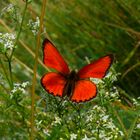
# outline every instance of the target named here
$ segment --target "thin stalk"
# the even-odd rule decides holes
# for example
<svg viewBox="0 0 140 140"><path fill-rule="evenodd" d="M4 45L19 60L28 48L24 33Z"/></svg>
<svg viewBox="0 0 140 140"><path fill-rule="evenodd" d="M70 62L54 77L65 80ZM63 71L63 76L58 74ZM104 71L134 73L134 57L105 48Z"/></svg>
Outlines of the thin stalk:
<svg viewBox="0 0 140 140"><path fill-rule="evenodd" d="M99 91L98 95L99 93L99 97L102 107L104 103L101 93Z"/></svg>
<svg viewBox="0 0 140 140"><path fill-rule="evenodd" d="M140 41L138 41L134 48L133 48L131 52L130 50L130 52L122 63L122 66L126 65L134 55L137 50L138 49L140 45Z"/></svg>
<svg viewBox="0 0 140 140"><path fill-rule="evenodd" d="M125 135L127 138L127 132L125 127L119 115L118 114L118 113L114 107L113 103L112 105L111 103L110 105L115 115L121 126L121 128L122 128Z"/></svg>
<svg viewBox="0 0 140 140"><path fill-rule="evenodd" d="M81 119L82 121L80 109L77 110L78 114L78 119L79 125L78 123L80 130L80 135L82 135L82 128Z"/></svg>
<svg viewBox="0 0 140 140"><path fill-rule="evenodd" d="M121 29L125 31L129 32L136 35L137 36L139 36L140 34L140 32L133 30L132 28L126 27L121 26L113 23L105 22L103 23L109 26L110 26Z"/></svg>
<svg viewBox="0 0 140 140"><path fill-rule="evenodd" d="M138 112L129 130L127 139L129 140L131 137L136 124L140 114L140 112Z"/></svg>
<svg viewBox="0 0 140 140"><path fill-rule="evenodd" d="M6 55L8 61L9 69L10 76L12 88L13 88L13 82L12 69L11 63L13 54L15 50L15 46L17 45L22 29L23 23L25 16L26 11L28 3L26 0L25 6L23 12L23 14L20 26L16 39L13 50L12 51L10 55L11 56Z"/></svg>
<svg viewBox="0 0 140 140"><path fill-rule="evenodd" d="M5 87L4 85L0 83L0 86L6 91L7 95L9 92Z"/></svg>
<svg viewBox="0 0 140 140"><path fill-rule="evenodd" d="M100 130L98 126L97 130L98 130L96 139L99 140L99 138Z"/></svg>
<svg viewBox="0 0 140 140"><path fill-rule="evenodd" d="M35 98L35 94L36 78L37 71L38 61L39 52L40 44L40 38L43 26L43 21L45 13L46 5L47 0L43 0L41 13L40 20L40 26L39 31L37 37L37 45L35 53L35 62L34 67L33 69L34 73L32 81L32 85L31 96L32 103L31 104L31 131L30 140L34 140L34 116L35 108L34 110Z"/></svg>
<svg viewBox="0 0 140 140"><path fill-rule="evenodd" d="M0 58L0 63L1 65L6 78L11 89L12 87L11 82L9 78L8 79L8 75L2 61L1 60Z"/></svg>
<svg viewBox="0 0 140 140"><path fill-rule="evenodd" d="M125 71L121 78L122 79L131 71L140 65L140 62L139 62L135 64L129 68Z"/></svg>
<svg viewBox="0 0 140 140"><path fill-rule="evenodd" d="M11 61L14 51L15 51L15 47L17 44L21 33L23 24L25 17L26 10L28 5L28 2L26 0L25 6L23 12L23 14L20 26L16 39L14 46L14 48L11 53L10 57L9 57Z"/></svg>
<svg viewBox="0 0 140 140"><path fill-rule="evenodd" d="M10 88L13 89L13 83L12 76L12 72L11 61L8 56L6 52L5 55L5 56L8 62L9 71L10 79Z"/></svg>

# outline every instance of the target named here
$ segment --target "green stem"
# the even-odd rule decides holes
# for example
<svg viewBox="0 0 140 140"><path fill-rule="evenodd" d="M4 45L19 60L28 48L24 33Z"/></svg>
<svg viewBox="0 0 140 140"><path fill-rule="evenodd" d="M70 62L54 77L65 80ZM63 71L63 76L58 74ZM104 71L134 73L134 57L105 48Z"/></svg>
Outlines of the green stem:
<svg viewBox="0 0 140 140"><path fill-rule="evenodd" d="M99 96L102 107L104 103L103 102L102 96L100 92L99 91Z"/></svg>
<svg viewBox="0 0 140 140"><path fill-rule="evenodd" d="M11 89L12 87L11 83L8 77L8 75L2 61L1 60L0 58L0 63L1 65L6 78Z"/></svg>
<svg viewBox="0 0 140 140"><path fill-rule="evenodd" d="M9 71L11 83L12 89L13 87L13 82L12 71L12 67L11 63L13 54L15 50L15 48L17 44L21 33L24 20L27 7L28 3L27 0L24 8L23 13L23 14L20 26L16 39L13 50L12 51L9 57L6 53L6 57L8 61Z"/></svg>
<svg viewBox="0 0 140 140"><path fill-rule="evenodd" d="M138 112L129 130L127 139L129 140L131 137L133 133L133 131L134 129L140 114L140 112Z"/></svg>
<svg viewBox="0 0 140 140"><path fill-rule="evenodd" d="M98 130L97 135L96 139L97 137L97 140L99 140L100 129L98 128L97 127Z"/></svg>
<svg viewBox="0 0 140 140"><path fill-rule="evenodd" d="M11 61L13 54L15 50L15 48L18 42L22 29L23 24L25 17L26 10L28 5L28 4L27 0L24 8L23 13L23 14L20 26L16 39L14 46L14 47L9 58L10 58Z"/></svg>
<svg viewBox="0 0 140 140"><path fill-rule="evenodd" d="M115 117L116 117L121 127L123 132L124 132L125 137L129 136L128 135L125 127L124 124L117 111L114 107L114 105L110 103L109 105L111 108Z"/></svg>
<svg viewBox="0 0 140 140"><path fill-rule="evenodd" d="M13 89L13 84L12 80L13 82L12 77L12 71L11 62L6 52L5 55L5 56L8 62L9 72L10 78L9 82L10 80L10 88ZM8 76L8 75L7 74L7 76Z"/></svg>
<svg viewBox="0 0 140 140"><path fill-rule="evenodd" d="M78 114L78 119L79 125L78 123L80 130L80 135L82 135L82 126L81 121L82 121L80 109L77 110Z"/></svg>
<svg viewBox="0 0 140 140"><path fill-rule="evenodd" d="M7 95L9 92L5 87L4 85L0 83L0 86L6 91Z"/></svg>

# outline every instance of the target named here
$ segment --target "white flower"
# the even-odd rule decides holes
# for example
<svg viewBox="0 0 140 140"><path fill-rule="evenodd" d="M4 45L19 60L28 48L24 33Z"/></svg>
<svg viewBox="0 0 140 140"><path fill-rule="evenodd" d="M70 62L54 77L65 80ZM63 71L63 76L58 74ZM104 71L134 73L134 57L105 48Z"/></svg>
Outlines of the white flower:
<svg viewBox="0 0 140 140"><path fill-rule="evenodd" d="M93 81L95 84L104 83L101 79L94 78L90 78L92 82Z"/></svg>
<svg viewBox="0 0 140 140"><path fill-rule="evenodd" d="M99 133L99 137L100 139L104 139L106 136L106 135L105 131L101 131L100 129Z"/></svg>
<svg viewBox="0 0 140 140"><path fill-rule="evenodd" d="M72 133L71 135L70 133L70 140L73 140L77 138L77 134Z"/></svg>
<svg viewBox="0 0 140 140"><path fill-rule="evenodd" d="M48 136L50 136L50 134L48 130L49 129L43 129L44 134Z"/></svg>
<svg viewBox="0 0 140 140"><path fill-rule="evenodd" d="M29 85L29 82L27 81L28 82L24 82L20 85L24 88L28 85Z"/></svg>
<svg viewBox="0 0 140 140"><path fill-rule="evenodd" d="M106 115L102 117L102 120L105 122L108 120L109 116L110 115Z"/></svg>
<svg viewBox="0 0 140 140"><path fill-rule="evenodd" d="M55 116L55 121L52 122L52 125L61 124L61 118L60 118L57 116Z"/></svg>
<svg viewBox="0 0 140 140"><path fill-rule="evenodd" d="M139 129L140 129L140 124L137 124L136 128Z"/></svg>
<svg viewBox="0 0 140 140"><path fill-rule="evenodd" d="M94 119L93 118L92 113L91 115L89 115L87 116L87 120L85 121L90 122Z"/></svg>
<svg viewBox="0 0 140 140"><path fill-rule="evenodd" d="M30 19L28 24L27 25L31 30L34 35L37 35L39 29L40 23L39 17L36 17L36 21L35 22L31 19Z"/></svg>
<svg viewBox="0 0 140 140"><path fill-rule="evenodd" d="M106 76L106 78L108 78L112 76L112 72L110 71L109 71Z"/></svg>
<svg viewBox="0 0 140 140"><path fill-rule="evenodd" d="M112 120L111 120L106 124L106 128L108 128L112 130L112 131L116 128L114 124L113 125Z"/></svg>
<svg viewBox="0 0 140 140"><path fill-rule="evenodd" d="M85 137L81 140L92 140L92 138L88 138L86 134L85 133Z"/></svg>
<svg viewBox="0 0 140 140"><path fill-rule="evenodd" d="M109 92L107 91L105 94L105 96L109 96Z"/></svg>
<svg viewBox="0 0 140 140"><path fill-rule="evenodd" d="M55 123L61 124L61 118L57 117L55 117Z"/></svg>
<svg viewBox="0 0 140 140"><path fill-rule="evenodd" d="M124 133L122 131L118 131L122 137L123 135L124 137Z"/></svg>

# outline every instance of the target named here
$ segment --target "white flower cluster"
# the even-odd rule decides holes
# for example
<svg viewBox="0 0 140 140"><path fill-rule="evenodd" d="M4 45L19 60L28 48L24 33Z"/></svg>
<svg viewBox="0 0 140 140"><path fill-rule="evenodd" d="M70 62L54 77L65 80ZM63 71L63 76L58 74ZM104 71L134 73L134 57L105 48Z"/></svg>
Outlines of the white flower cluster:
<svg viewBox="0 0 140 140"><path fill-rule="evenodd" d="M57 124L61 124L61 120L62 121L60 117L56 116L55 115L55 119L52 123L52 125L56 126Z"/></svg>
<svg viewBox="0 0 140 140"><path fill-rule="evenodd" d="M89 129L93 129L91 130L93 135L92 137L94 140L97 136L98 134L99 139L106 140L112 140L112 139L116 140L119 136L123 136L124 135L122 131L120 131L118 127L113 123L113 119L108 115L105 108L97 105L96 105L92 108L94 109L89 110L88 114L90 114L85 116L87 116L86 119L87 127L88 125ZM93 124L93 126L90 125Z"/></svg>
<svg viewBox="0 0 140 140"><path fill-rule="evenodd" d="M12 13L14 10L14 5L12 4L7 5L5 8L4 7L1 11L1 15L0 13L1 17L4 13L9 12L7 13Z"/></svg>
<svg viewBox="0 0 140 140"><path fill-rule="evenodd" d="M0 17L6 15L4 16L8 16L14 20L12 21L15 21L19 23L21 23L21 19L22 20L20 13L19 15L20 11L19 13L19 8L16 6L12 4L7 5L5 8L2 9L0 13Z"/></svg>
<svg viewBox="0 0 140 140"><path fill-rule="evenodd" d="M122 101L120 100L119 100L120 94L119 96L119 92L117 88L118 87L113 86L110 90L112 90L110 92L106 91L105 93L101 93L103 94L103 98L109 101Z"/></svg>
<svg viewBox="0 0 140 140"><path fill-rule="evenodd" d="M15 46L14 43L15 37L16 39L15 34L11 33L0 33L0 46L2 46L0 49L0 51L4 53L8 50L12 50Z"/></svg>
<svg viewBox="0 0 140 140"><path fill-rule="evenodd" d="M39 29L40 23L39 17L36 17L36 21L34 21L31 19L30 18L28 25L27 23L28 26L31 30L34 35L37 35Z"/></svg>
<svg viewBox="0 0 140 140"><path fill-rule="evenodd" d="M133 105L137 107L140 107L140 97L136 98L138 99L133 98L132 101L133 101Z"/></svg>
<svg viewBox="0 0 140 140"><path fill-rule="evenodd" d="M120 73L116 73L115 70L111 69L111 71L109 71L109 73L103 78L106 80L110 81L112 83L115 81L117 81L117 76L121 74ZM105 84L104 80L102 79L95 78L91 78L91 82L92 81L96 84Z"/></svg>
<svg viewBox="0 0 140 140"><path fill-rule="evenodd" d="M139 134L140 130L140 114L138 114L138 117L136 122L135 127L133 131L133 135L135 136L135 134ZM139 110L138 109L138 111L139 111Z"/></svg>
<svg viewBox="0 0 140 140"><path fill-rule="evenodd" d="M116 73L114 69L112 68L108 74L107 74L105 78L101 79L91 78L91 79L98 87L98 91L99 89L100 94L104 100L109 101L120 101L119 98L119 91L117 87L113 86L113 83L115 81L117 81L117 76L121 74L117 73ZM112 85L112 87L111 85L109 90L108 87L111 83Z"/></svg>
<svg viewBox="0 0 140 140"><path fill-rule="evenodd" d="M29 86L29 82L23 82L22 84L18 83L15 83L14 86L13 90L11 92L12 94L18 92L19 91L23 93L24 95L26 93L25 89L28 84Z"/></svg>

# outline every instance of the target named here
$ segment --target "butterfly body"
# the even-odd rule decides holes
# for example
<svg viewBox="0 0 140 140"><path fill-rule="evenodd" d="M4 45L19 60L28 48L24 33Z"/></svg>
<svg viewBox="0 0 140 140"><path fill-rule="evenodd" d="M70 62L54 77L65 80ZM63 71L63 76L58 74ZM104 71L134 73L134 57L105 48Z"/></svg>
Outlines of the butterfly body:
<svg viewBox="0 0 140 140"><path fill-rule="evenodd" d="M43 61L46 66L54 69L58 72L51 72L44 75L41 79L41 83L45 90L49 93L55 96L65 97L66 96L72 101L78 103L88 101L96 97L97 93L97 89L96 85L92 82L91 82L89 78L91 77L93 78L97 78L101 79L105 76L113 61L113 55L107 55L98 59L99 60L94 61L80 69L78 72L74 71L69 72L71 71L70 70L67 64L54 45L47 39L45 39L43 43Z"/></svg>
<svg viewBox="0 0 140 140"><path fill-rule="evenodd" d="M71 71L70 74L69 73L66 77L65 75L66 79L66 81L67 81L64 87L64 91L63 92L62 97L67 96L70 98L71 98L75 87L76 82L80 79L79 78L76 72L75 71Z"/></svg>

